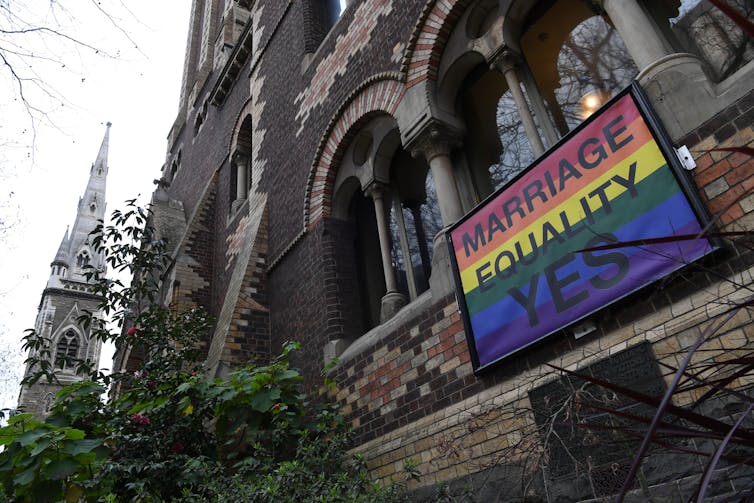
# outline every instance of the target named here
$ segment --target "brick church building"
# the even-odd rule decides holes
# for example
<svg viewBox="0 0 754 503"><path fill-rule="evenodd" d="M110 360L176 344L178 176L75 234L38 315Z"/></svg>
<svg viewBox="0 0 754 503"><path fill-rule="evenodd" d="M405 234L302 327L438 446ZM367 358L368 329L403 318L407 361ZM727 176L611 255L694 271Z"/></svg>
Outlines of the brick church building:
<svg viewBox="0 0 754 503"><path fill-rule="evenodd" d="M408 457L416 460L423 479L412 489L427 497L441 483L456 491L471 486L481 498L591 499L616 492L631 456L590 446L589 435L560 428L568 382L551 365L590 372L649 393L662 394L688 348L712 319L751 293L754 256L738 238L707 242L699 249L673 241L652 261L622 249L583 252L584 270L576 255L623 230L596 231L602 213L639 229L641 238L752 230L754 223L754 162L744 150L715 150L754 144L754 44L733 22L705 0L193 0L178 114L169 132L162 182L153 197L156 225L171 245L174 263L164 287L165 304L206 307L217 321L206 345L206 372L222 377L235 367L270 359L288 339L303 344L293 363L304 371L309 389L319 389L323 367L338 358L328 373L337 386L329 392L356 431L357 446L376 479L395 477ZM742 309L707 342L699 358L711 360L751 346L754 335L749 311ZM681 481L699 471L693 461L644 467L645 484L679 492ZM643 193L667 188L684 201L644 211ZM645 171L645 157L661 153L664 172ZM728 1L751 20L754 6L747 0ZM537 228L507 251L499 236L526 234ZM741 490L733 476L719 491ZM681 214L688 215L690 232L681 233ZM654 235L647 229L659 221L667 225ZM122 369L137 365L120 355Z"/></svg>

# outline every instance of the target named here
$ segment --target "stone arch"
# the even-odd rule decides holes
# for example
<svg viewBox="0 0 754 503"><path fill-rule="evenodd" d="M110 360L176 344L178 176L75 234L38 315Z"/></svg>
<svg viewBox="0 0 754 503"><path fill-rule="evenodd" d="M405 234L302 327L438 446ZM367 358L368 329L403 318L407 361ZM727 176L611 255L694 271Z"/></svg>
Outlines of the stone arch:
<svg viewBox="0 0 754 503"><path fill-rule="evenodd" d="M412 105L401 111L399 119L401 130L410 133L402 138L405 144L413 143L417 134L424 130L429 122L437 121L453 130L463 131L465 127L456 110L454 98L468 73L480 64L492 61L502 46L502 21L499 15L498 0L431 0L426 3L409 40L401 66L402 76L406 83L406 102Z"/></svg>
<svg viewBox="0 0 754 503"><path fill-rule="evenodd" d="M436 81L441 56L450 33L458 21L465 8L472 3L472 0L429 0L425 6L412 34L403 60L402 69L404 73L407 89L419 85L426 85L426 81Z"/></svg>
<svg viewBox="0 0 754 503"><path fill-rule="evenodd" d="M400 137L396 120L390 114L376 112L366 116L354 125L343 154L339 159L337 170L334 180L333 193L330 217L345 219L349 209L350 197L355 189L351 180L355 180L359 190L364 191L372 182L390 183L390 171L392 158L400 144Z"/></svg>
<svg viewBox="0 0 754 503"><path fill-rule="evenodd" d="M337 172L337 168L345 150L358 129L358 125L364 123L379 114L386 114L394 117L403 96L405 88L403 83L396 79L393 74L375 76L364 83L334 116L321 140L311 168L305 194L304 211L304 229L312 228L320 219L331 216L332 210L332 200L334 183Z"/></svg>
<svg viewBox="0 0 754 503"><path fill-rule="evenodd" d="M253 129L252 118L253 105L251 97L246 102L236 117L235 123L228 147L228 156L230 156L240 148L245 152L251 153L252 141L252 133ZM247 131L248 133L247 138L242 138Z"/></svg>

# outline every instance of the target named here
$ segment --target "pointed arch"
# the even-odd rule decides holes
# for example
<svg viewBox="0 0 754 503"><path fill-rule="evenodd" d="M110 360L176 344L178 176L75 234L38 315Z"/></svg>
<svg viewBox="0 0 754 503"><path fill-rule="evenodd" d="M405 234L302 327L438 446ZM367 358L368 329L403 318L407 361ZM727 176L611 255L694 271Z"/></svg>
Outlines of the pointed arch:
<svg viewBox="0 0 754 503"><path fill-rule="evenodd" d="M54 362L57 367L65 370L70 368L71 364L69 363L70 359L74 359L79 358L80 351L84 344L83 338L78 329L73 326L69 326L60 332L54 341L54 351L55 353Z"/></svg>

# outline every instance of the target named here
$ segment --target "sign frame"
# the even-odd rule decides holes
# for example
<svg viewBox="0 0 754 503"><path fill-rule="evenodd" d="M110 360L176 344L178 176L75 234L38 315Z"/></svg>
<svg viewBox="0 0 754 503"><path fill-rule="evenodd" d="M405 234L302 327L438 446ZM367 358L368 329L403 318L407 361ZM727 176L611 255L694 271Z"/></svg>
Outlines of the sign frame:
<svg viewBox="0 0 754 503"><path fill-rule="evenodd" d="M639 84L635 81L617 94L598 110L563 137L536 160L519 172L516 176L494 191L445 231L455 288L455 297L460 310L472 363L475 375L481 373L527 348L536 344L594 314L601 311L626 297L689 265L682 263L677 267L661 276L650 279L633 289L614 298L521 346L501 355L482 365L480 361L470 315L464 291L452 233L471 218L483 210L499 196L543 162L555 154L583 130L604 114L609 112L614 105L626 96L630 96L641 118L646 125L651 138L656 144L663 158L679 187L699 226L706 231L712 230L712 221L696 190L692 181L677 156L671 140L660 119L654 111L648 98ZM691 262L697 261L715 251L719 246L719 240L706 238L709 249L700 256L695 258Z"/></svg>

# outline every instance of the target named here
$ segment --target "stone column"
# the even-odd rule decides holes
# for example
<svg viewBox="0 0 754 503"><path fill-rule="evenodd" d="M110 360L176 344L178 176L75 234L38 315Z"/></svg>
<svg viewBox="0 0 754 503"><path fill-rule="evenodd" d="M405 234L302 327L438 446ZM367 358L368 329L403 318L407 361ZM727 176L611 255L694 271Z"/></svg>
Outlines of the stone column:
<svg viewBox="0 0 754 503"><path fill-rule="evenodd" d="M434 182L443 225L447 227L455 222L463 216L463 211L453 171L452 161L450 156L453 148L461 145L458 135L437 124L433 124L421 133L413 143L411 150L414 157L423 156L429 165Z"/></svg>
<svg viewBox="0 0 754 503"><path fill-rule="evenodd" d="M426 159L429 165L434 183L443 226L444 228L433 238L433 246L434 250L429 281L433 297L439 299L453 291L454 283L450 268L450 262L445 235L445 230L460 219L463 215L463 210L453 171L451 156L452 149L461 145L459 133L438 122L433 122L420 133L411 143L409 149L415 157L422 156Z"/></svg>
<svg viewBox="0 0 754 503"><path fill-rule="evenodd" d="M659 31L636 0L600 0L600 3L619 33L627 49L640 71L644 69L659 59L670 54L670 50Z"/></svg>
<svg viewBox="0 0 754 503"><path fill-rule="evenodd" d="M242 153L236 153L233 158L236 169L236 200L243 200L247 198L248 194L248 181L247 177L248 171L248 156Z"/></svg>
<svg viewBox="0 0 754 503"><path fill-rule="evenodd" d="M540 118L539 122L543 133L547 142L547 147L551 147L556 144L560 137L546 108L544 99L539 90L533 75L528 65L524 62L520 68L523 86L531 102L534 113Z"/></svg>
<svg viewBox="0 0 754 503"><path fill-rule="evenodd" d="M427 246L427 240L422 219L421 210L421 202L417 201L407 201L407 207L411 210L414 221L414 224L423 270L426 275L431 271L431 263L429 255L429 250Z"/></svg>
<svg viewBox="0 0 754 503"><path fill-rule="evenodd" d="M491 68L499 70L504 76L517 107L521 121L535 157L536 159L543 154L545 150L541 139L538 132L528 104L522 91L520 80L516 71L516 66L520 59L519 57L510 51L506 50L496 57L491 64Z"/></svg>
<svg viewBox="0 0 754 503"><path fill-rule="evenodd" d="M390 234L386 215L384 197L387 188L382 184L378 182L373 182L367 189L367 194L373 199L380 246L381 256L386 287L386 295L382 298L381 309L381 322L388 320L398 312L407 302L405 296L398 292L394 269L393 269L390 250Z"/></svg>
<svg viewBox="0 0 754 503"><path fill-rule="evenodd" d="M393 197L393 211L395 211L396 218L400 239L400 243L406 271L409 294L411 301L417 297L417 290L412 260L408 235L402 209L402 204L398 197Z"/></svg>

